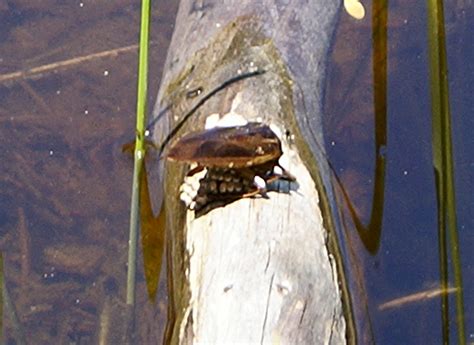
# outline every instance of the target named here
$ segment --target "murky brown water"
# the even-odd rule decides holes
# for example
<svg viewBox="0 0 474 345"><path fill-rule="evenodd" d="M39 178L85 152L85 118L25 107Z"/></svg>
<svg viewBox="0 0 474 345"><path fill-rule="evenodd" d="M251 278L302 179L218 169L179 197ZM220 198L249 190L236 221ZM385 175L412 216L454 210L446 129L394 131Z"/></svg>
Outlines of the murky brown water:
<svg viewBox="0 0 474 345"><path fill-rule="evenodd" d="M135 110L139 2L127 0L108 2L71 2L16 0L0 3L0 219L0 249L3 253L6 284L27 340L34 344L95 343L107 328L120 335L120 312L125 296L126 266L132 165L131 158L120 153L122 144L134 138ZM426 28L423 4L400 0L389 12L388 129L385 211L380 248L376 255L368 255L350 225L342 239L356 254L351 258L366 291L373 338L380 344L441 343L440 298L423 299L381 311L378 306L395 298L431 289L439 284L436 208L431 152L431 137ZM367 223L370 217L373 180L373 117L370 16L360 23L343 15L332 57L326 101L327 151L363 222ZM474 72L467 62L474 59L472 39L473 10L460 2L447 9L448 41L457 183L458 211L465 290L466 328L471 341L474 333L473 305L473 264L469 254L473 245L473 158L474 146L471 137L474 123L471 116ZM166 315L166 289L161 283L155 304L148 300L142 268L140 264L137 291L137 344L160 342ZM175 3L168 1L154 4L153 12L149 104L153 104L174 21ZM16 336L9 318L5 314L5 343L13 344ZM454 308L450 314L454 325Z"/></svg>
<svg viewBox="0 0 474 345"><path fill-rule="evenodd" d="M103 329L120 326L120 318L115 315L125 297L126 268L132 164L131 158L121 153L121 145L134 138L138 31L140 15L140 2L124 0L111 2L0 1L0 132L2 151L0 155L0 247L3 254L6 283L28 343L42 344L95 343ZM169 40L172 32L176 7L173 1L154 3L151 40L150 105L154 101ZM137 307L138 343L160 341L166 315L166 289L162 285L156 303L148 302L141 264L137 289ZM11 323L6 315L5 341L10 344L14 336ZM15 74L18 70L30 75ZM110 332L122 333L112 328Z"/></svg>

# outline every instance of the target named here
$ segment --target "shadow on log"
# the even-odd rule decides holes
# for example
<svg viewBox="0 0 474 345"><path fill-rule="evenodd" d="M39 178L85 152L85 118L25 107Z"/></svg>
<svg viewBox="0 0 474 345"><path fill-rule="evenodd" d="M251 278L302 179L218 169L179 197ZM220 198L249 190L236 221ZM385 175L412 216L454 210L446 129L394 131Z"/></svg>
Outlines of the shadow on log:
<svg viewBox="0 0 474 345"><path fill-rule="evenodd" d="M267 197L242 198L211 210L198 218L180 199L180 189L190 166L181 162L167 162L164 177L168 234L168 267L170 291L169 321L166 343L211 343L215 344L236 343L328 344L354 343L353 320L342 269L329 205L333 202L328 168L322 148L321 109L325 64L340 5L339 1L291 1L181 1L174 33L154 114L169 106L169 111L163 120L158 122L154 130L154 140L160 144L174 126L204 95L235 76L254 71L265 71L265 73L233 83L206 101L177 132L175 140L191 132L201 130L210 119L236 117L270 126L281 142L282 156L278 162L297 179L283 190L268 191Z"/></svg>

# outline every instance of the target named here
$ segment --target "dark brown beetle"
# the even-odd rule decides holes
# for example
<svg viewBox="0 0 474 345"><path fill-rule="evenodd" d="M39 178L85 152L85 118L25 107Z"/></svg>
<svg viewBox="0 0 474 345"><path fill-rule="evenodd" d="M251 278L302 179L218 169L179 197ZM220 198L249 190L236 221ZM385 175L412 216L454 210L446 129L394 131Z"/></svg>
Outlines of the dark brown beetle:
<svg viewBox="0 0 474 345"><path fill-rule="evenodd" d="M223 206L239 199L259 195L266 197L267 183L280 179L291 181L295 181L294 177L283 169L277 161L282 155L281 142L277 135L266 124L255 122L250 122L243 126L223 127L217 127L207 130L189 133L178 140L170 149L166 156L171 160L198 164L186 174L190 177L206 168L205 176L199 180L199 187L191 201L185 201L190 209L194 209L197 217L217 207Z"/></svg>
<svg viewBox="0 0 474 345"><path fill-rule="evenodd" d="M249 122L247 125L230 127L217 127L202 131L190 133L181 138L176 144L172 146L167 155L168 159L191 163L195 162L206 167L214 167L243 168L261 164L278 159L282 156L281 142L274 132L266 124L255 122Z"/></svg>

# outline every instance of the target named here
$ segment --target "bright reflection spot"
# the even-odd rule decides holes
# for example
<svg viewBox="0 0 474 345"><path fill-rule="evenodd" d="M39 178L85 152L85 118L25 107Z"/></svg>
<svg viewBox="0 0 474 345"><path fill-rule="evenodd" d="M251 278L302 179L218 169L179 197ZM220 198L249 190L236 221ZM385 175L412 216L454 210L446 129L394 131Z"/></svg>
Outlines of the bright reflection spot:
<svg viewBox="0 0 474 345"><path fill-rule="evenodd" d="M365 9L363 5L357 0L344 0L344 7L347 13L354 18L358 20L364 19L365 15Z"/></svg>

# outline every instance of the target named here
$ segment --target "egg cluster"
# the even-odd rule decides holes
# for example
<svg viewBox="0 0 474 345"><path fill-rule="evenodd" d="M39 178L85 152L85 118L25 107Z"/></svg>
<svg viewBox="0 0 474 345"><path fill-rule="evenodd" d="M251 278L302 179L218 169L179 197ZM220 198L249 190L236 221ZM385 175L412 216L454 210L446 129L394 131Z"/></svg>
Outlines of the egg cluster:
<svg viewBox="0 0 474 345"><path fill-rule="evenodd" d="M257 175L260 171L255 171L255 169L205 168L203 170L190 176L186 176L185 180L180 189L180 198L190 210L194 210L197 216L204 214L217 207L223 206L234 201L242 198L255 196L259 194L266 197L266 184L265 179ZM264 173L264 176L270 176L271 170Z"/></svg>

